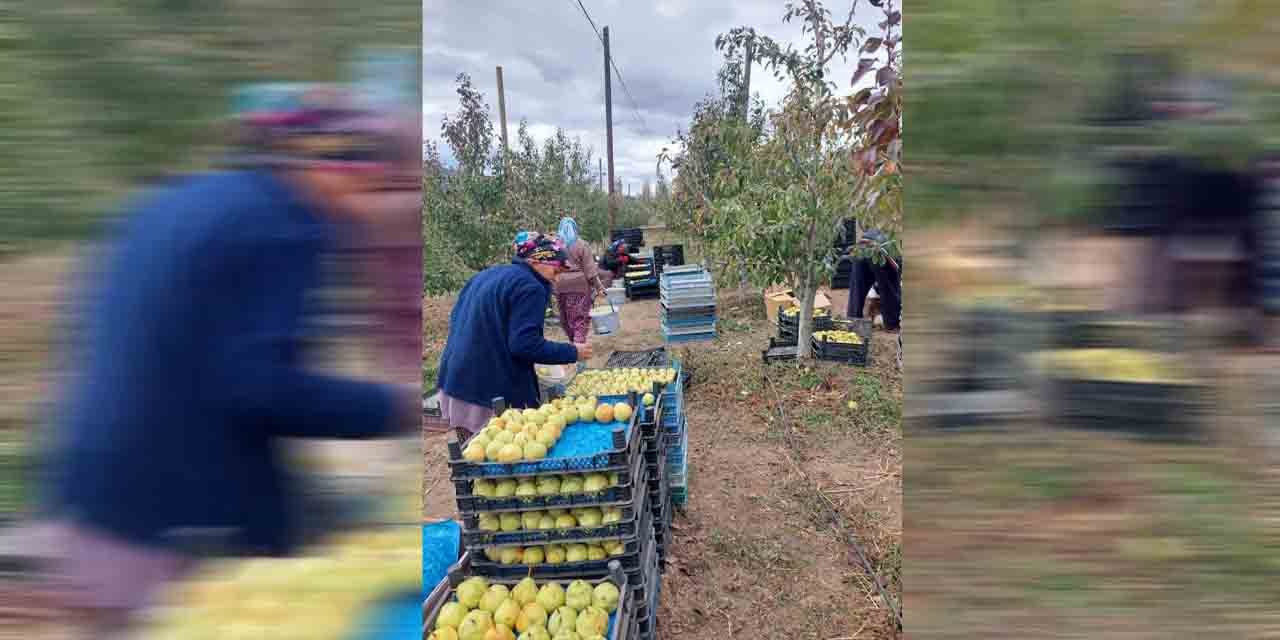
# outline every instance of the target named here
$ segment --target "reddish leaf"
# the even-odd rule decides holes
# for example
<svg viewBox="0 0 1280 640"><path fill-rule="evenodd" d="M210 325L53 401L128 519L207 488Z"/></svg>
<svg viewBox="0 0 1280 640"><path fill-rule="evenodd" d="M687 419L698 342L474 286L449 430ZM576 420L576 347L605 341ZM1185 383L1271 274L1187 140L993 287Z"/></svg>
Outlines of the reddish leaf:
<svg viewBox="0 0 1280 640"><path fill-rule="evenodd" d="M887 20L890 26L895 26L901 23L902 15L900 11L893 11L888 15Z"/></svg>
<svg viewBox="0 0 1280 640"><path fill-rule="evenodd" d="M875 53L879 48L883 42L883 39L879 37L874 37L868 39L861 48L861 52L866 53Z"/></svg>
<svg viewBox="0 0 1280 640"><path fill-rule="evenodd" d="M873 93L871 88L864 88L855 93L850 99L851 103L858 106L862 106L869 100Z"/></svg>
<svg viewBox="0 0 1280 640"><path fill-rule="evenodd" d="M856 85L861 78L872 69L876 59L870 58L861 58L850 82L851 85Z"/></svg>
<svg viewBox="0 0 1280 640"><path fill-rule="evenodd" d="M896 79L897 75L892 66L886 66L879 69L876 76L877 82L880 86L886 86L893 82Z"/></svg>

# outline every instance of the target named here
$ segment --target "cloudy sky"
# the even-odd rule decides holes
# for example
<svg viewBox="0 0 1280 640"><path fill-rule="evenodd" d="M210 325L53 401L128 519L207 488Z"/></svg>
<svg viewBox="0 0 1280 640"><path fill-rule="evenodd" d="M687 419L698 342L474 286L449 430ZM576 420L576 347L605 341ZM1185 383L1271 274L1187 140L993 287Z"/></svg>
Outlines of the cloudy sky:
<svg viewBox="0 0 1280 640"><path fill-rule="evenodd" d="M518 121L527 119L534 137L541 140L560 126L592 147L597 157L602 157L605 147L603 48L575 0L423 0L423 99L424 137L439 141L442 116L457 110L455 76L466 71L488 102L497 124L496 66L503 66L509 132L513 142ZM783 42L801 45L799 24L783 24L784 0L581 0L598 27L609 26L612 56L634 100L634 107L615 75L612 88L616 175L636 193L645 179L653 179L657 155L678 129L687 126L695 103L715 89L715 75L722 59L713 44L716 36L738 26L750 26ZM757 64L752 74L752 90L770 104L776 104L784 92L783 85ZM854 20L874 35L883 13L861 0ZM851 6L847 0L828 1L832 13L842 20ZM847 77L854 64L840 64L837 77Z"/></svg>

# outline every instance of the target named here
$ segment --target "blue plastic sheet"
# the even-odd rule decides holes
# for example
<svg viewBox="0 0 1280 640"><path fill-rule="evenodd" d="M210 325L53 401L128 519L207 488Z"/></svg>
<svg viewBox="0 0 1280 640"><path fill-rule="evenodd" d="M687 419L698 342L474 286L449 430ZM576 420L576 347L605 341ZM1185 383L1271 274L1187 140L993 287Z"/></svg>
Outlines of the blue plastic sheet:
<svg viewBox="0 0 1280 640"><path fill-rule="evenodd" d="M422 530L422 558L423 584L422 601L438 583L445 578L450 567L458 561L460 555L461 533L461 524L452 519L423 525Z"/></svg>

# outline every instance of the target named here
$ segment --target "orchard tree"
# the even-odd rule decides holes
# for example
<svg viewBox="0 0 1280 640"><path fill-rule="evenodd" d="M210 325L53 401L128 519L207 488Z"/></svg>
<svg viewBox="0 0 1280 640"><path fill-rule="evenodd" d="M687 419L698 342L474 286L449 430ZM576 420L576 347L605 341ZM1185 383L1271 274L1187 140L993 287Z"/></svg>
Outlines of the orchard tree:
<svg viewBox="0 0 1280 640"><path fill-rule="evenodd" d="M848 95L830 78L832 61L846 59L851 50L871 54L885 42L881 37L861 41L865 33L853 23L855 4L841 23L817 0L787 3L783 21L799 20L808 43L801 51L740 27L717 39L717 47L731 53L751 46L761 64L790 86L779 111L771 114L763 141L717 176L718 187L731 196L710 202L718 254L731 255L757 285L790 284L800 301L799 357L810 357L813 305L819 285L830 277L837 259L833 244L845 218L874 221L891 232L900 227L901 205L894 205L895 185L900 199L901 181L883 176L897 175L893 137L900 136L900 118L894 121L892 107L882 107L888 96L897 97L898 68L891 53L876 75L882 90ZM885 1L880 8L887 14L882 28L888 31L899 24L902 16ZM856 84L877 62L863 57L850 84ZM896 50L900 37L891 43Z"/></svg>

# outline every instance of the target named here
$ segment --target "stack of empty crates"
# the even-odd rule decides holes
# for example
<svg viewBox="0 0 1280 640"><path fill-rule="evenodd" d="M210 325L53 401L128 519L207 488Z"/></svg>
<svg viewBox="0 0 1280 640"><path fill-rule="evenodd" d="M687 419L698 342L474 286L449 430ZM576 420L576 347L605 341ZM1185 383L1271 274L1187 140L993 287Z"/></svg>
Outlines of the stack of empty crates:
<svg viewBox="0 0 1280 640"><path fill-rule="evenodd" d="M667 344L715 339L716 335L716 296L711 274L700 264L666 268L662 275L660 285L660 299L661 303L660 318L662 331Z"/></svg>

